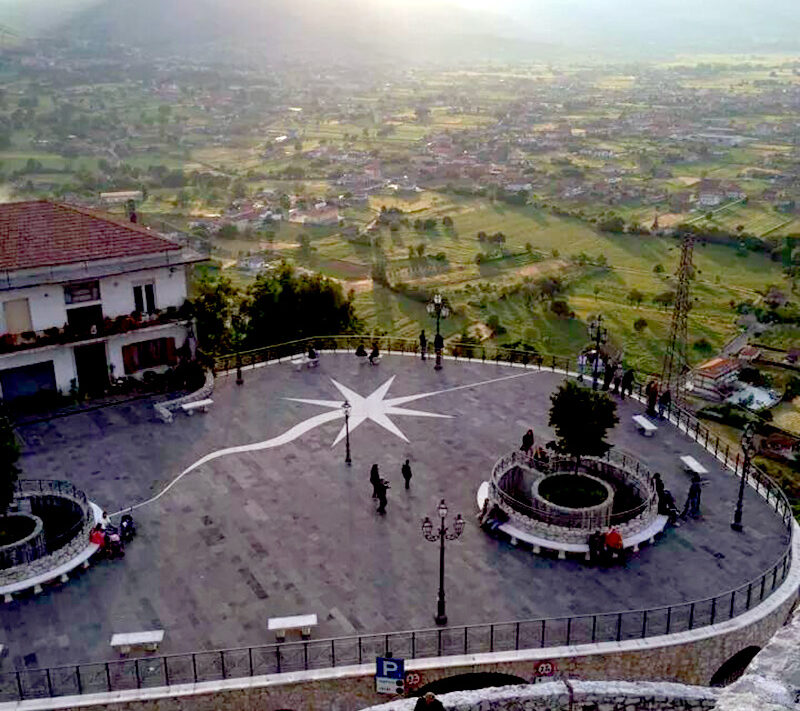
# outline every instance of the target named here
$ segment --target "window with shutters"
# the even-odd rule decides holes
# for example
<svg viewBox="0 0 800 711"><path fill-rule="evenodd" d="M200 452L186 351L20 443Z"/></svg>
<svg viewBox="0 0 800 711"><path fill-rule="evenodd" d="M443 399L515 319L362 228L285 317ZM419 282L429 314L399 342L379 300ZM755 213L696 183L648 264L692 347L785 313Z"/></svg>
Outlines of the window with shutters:
<svg viewBox="0 0 800 711"><path fill-rule="evenodd" d="M143 369L166 365L172 365L176 364L175 339L171 337L150 340L123 346L122 351L125 374L131 374Z"/></svg>

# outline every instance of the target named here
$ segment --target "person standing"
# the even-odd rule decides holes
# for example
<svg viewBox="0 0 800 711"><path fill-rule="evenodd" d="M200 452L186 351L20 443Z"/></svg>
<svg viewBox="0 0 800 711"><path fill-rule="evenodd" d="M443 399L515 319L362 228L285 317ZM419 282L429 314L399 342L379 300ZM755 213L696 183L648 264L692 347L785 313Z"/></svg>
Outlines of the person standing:
<svg viewBox="0 0 800 711"><path fill-rule="evenodd" d="M444 344L444 340L441 334L437 333L434 339L434 350L437 357L441 357L443 349Z"/></svg>
<svg viewBox="0 0 800 711"><path fill-rule="evenodd" d="M616 364L612 363L609 359L605 359L604 363L603 374L603 380L602 391L608 391L609 389L616 370Z"/></svg>
<svg viewBox="0 0 800 711"><path fill-rule="evenodd" d="M378 486L381 480L379 473L379 468L377 464L373 464L370 473L370 482L373 488L372 498L377 498Z"/></svg>
<svg viewBox="0 0 800 711"><path fill-rule="evenodd" d="M389 487L389 483L386 480L379 478L378 482L376 486L377 497L379 505L376 513L382 514L386 514L387 496L387 491Z"/></svg>
<svg viewBox="0 0 800 711"><path fill-rule="evenodd" d="M684 509L680 517L685 520L689 516L695 518L700 515L700 502L702 486L702 478L697 474L693 474L692 479Z"/></svg>
<svg viewBox="0 0 800 711"><path fill-rule="evenodd" d="M658 398L658 386L655 381L651 380L646 387L647 407L647 414L651 416L656 416L656 405Z"/></svg>
<svg viewBox="0 0 800 711"><path fill-rule="evenodd" d="M534 444L534 435L531 428L523 435L521 448L519 449L529 456Z"/></svg>
<svg viewBox="0 0 800 711"><path fill-rule="evenodd" d="M412 477L412 473L409 461L407 458L401 469L402 476L405 482L405 489L410 489L410 481Z"/></svg>
<svg viewBox="0 0 800 711"><path fill-rule="evenodd" d="M616 366L614 367L613 384L613 391L615 395L620 395L620 387L622 379L622 368Z"/></svg>
<svg viewBox="0 0 800 711"><path fill-rule="evenodd" d="M661 395L658 400L658 413L660 418L664 419L664 411L670 409L671 405L671 394L669 389L665 389Z"/></svg>
<svg viewBox="0 0 800 711"><path fill-rule="evenodd" d="M634 372L632 368L628 368L624 373L621 384L621 397L624 401L627 391L628 396L632 396L633 385L634 381Z"/></svg>
<svg viewBox="0 0 800 711"><path fill-rule="evenodd" d="M419 339L420 350L421 356L421 360L426 360L427 340L424 329L420 332Z"/></svg>
<svg viewBox="0 0 800 711"><path fill-rule="evenodd" d="M577 360L578 372L578 381L583 382L587 361L586 353L580 353Z"/></svg>

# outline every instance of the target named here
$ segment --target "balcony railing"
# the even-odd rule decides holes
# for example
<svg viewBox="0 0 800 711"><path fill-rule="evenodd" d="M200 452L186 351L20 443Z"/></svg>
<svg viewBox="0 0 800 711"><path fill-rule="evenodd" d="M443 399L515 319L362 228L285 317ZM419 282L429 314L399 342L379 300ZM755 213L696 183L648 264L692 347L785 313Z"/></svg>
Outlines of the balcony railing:
<svg viewBox="0 0 800 711"><path fill-rule="evenodd" d="M187 316L184 308L168 307L167 309L149 314L134 313L113 318L107 317L93 326L82 327L66 324L62 327L54 327L37 331L28 331L16 334L8 333L0 335L0 354L10 353L56 345L61 345L126 333L162 324L167 324L185 320Z"/></svg>

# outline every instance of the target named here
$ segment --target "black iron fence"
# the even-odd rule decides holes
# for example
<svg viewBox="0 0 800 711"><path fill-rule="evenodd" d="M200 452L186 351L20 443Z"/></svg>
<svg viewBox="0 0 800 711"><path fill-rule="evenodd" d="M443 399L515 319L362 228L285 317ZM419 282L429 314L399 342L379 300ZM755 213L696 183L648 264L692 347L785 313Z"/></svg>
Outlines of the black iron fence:
<svg viewBox="0 0 800 711"><path fill-rule="evenodd" d="M591 614L364 635L272 644L242 648L158 656L0 673L0 702L39 698L127 690L229 679L296 671L374 663L376 656L397 656L409 659L556 647L568 645L634 640L687 631L725 621L740 615L767 598L779 587L789 571L791 553L789 549L763 576L716 596L682 604L630 611Z"/></svg>

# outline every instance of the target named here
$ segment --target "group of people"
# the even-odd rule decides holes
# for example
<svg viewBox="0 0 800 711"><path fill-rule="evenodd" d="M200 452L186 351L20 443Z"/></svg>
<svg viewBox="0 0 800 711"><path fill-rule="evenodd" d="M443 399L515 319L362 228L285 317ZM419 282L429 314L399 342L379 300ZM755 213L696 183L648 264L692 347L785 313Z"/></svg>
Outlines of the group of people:
<svg viewBox="0 0 800 711"><path fill-rule="evenodd" d="M362 342L356 347L355 355L360 358L368 358L370 365L376 365L380 358L380 353L377 341L374 341L369 355L367 352Z"/></svg>
<svg viewBox="0 0 800 711"><path fill-rule="evenodd" d="M653 481L658 501L658 513L667 516L671 525L679 525L677 522L678 518L685 520L689 517L696 518L700 516L700 507L702 488L706 483L697 473L693 474L683 511L679 512L672 493L666 489L659 473L653 475Z"/></svg>
<svg viewBox="0 0 800 711"><path fill-rule="evenodd" d="M632 368L624 368L620 362L616 362L605 356L598 354L595 350L588 353L580 353L578 357L578 380L582 382L586 374L593 376L595 359L597 362L597 372L598 378L602 375L602 390L606 391L613 390L614 394L618 395L624 400L626 396L632 395L635 378L635 374Z"/></svg>
<svg viewBox="0 0 800 711"><path fill-rule="evenodd" d="M645 387L645 392L647 403L647 408L646 413L652 417L658 416L663 419L665 410L671 409L671 391L667 388L660 392L659 385L655 380L650 380Z"/></svg>
<svg viewBox="0 0 800 711"><path fill-rule="evenodd" d="M89 538L90 542L99 546L101 552L109 557L125 557L124 546L126 540L130 540L133 536L134 530L133 518L128 514L124 514L120 522L120 530L113 526L107 512L103 511L100 522L91 530Z"/></svg>
<svg viewBox="0 0 800 711"><path fill-rule="evenodd" d="M535 439L532 429L528 429L523 436L520 450L533 460L533 463L540 466L547 466L550 461L550 457L546 449L540 446L535 448Z"/></svg>
<svg viewBox="0 0 800 711"><path fill-rule="evenodd" d="M379 504L377 513L382 514L386 514L387 498L387 492L390 487L389 481L381 477L379 471L379 466L377 463L372 465L370 473L370 482L373 488L372 498L377 499ZM405 485L405 489L409 489L412 476L412 471L410 465L410 460L406 459L401 468L401 474L404 480Z"/></svg>

